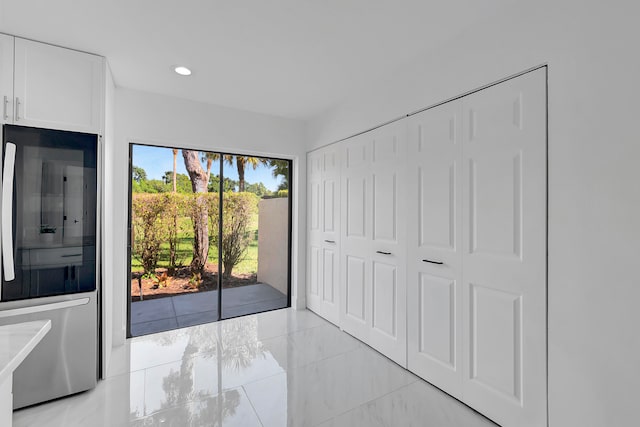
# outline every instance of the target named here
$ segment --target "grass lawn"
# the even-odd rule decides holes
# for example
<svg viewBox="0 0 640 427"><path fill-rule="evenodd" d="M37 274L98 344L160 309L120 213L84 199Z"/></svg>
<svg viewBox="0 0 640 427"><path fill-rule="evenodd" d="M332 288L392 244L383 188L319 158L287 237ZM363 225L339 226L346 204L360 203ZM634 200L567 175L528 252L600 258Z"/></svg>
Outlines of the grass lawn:
<svg viewBox="0 0 640 427"><path fill-rule="evenodd" d="M258 266L258 214L256 213L252 218L248 228L253 237L252 241L246 251L245 259L233 268L233 273L256 274ZM178 249L177 264L184 266L188 266L192 260L193 246L193 230L190 217L184 217L180 219L179 228L182 232L178 234ZM158 264L159 269L168 267L169 253L169 247L168 243L161 244L161 251L160 260ZM212 245L209 250L208 259L210 263L218 263L218 251L216 246ZM132 272L143 272L142 263L132 255L131 264L131 268Z"/></svg>

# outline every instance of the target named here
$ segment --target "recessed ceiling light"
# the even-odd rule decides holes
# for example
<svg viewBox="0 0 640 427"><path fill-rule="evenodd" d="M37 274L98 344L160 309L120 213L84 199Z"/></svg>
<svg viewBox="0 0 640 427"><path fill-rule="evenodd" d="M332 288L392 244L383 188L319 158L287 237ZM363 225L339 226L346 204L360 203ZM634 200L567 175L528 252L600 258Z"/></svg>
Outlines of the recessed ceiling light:
<svg viewBox="0 0 640 427"><path fill-rule="evenodd" d="M174 68L174 71L178 74L185 76L189 76L192 73L190 69L186 67L182 66L178 66Z"/></svg>

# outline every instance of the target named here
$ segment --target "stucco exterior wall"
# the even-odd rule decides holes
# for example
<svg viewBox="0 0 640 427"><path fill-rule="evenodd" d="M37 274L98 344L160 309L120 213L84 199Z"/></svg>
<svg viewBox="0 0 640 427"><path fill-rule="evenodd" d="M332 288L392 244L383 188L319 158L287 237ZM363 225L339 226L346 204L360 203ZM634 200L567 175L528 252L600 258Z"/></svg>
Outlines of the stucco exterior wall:
<svg viewBox="0 0 640 427"><path fill-rule="evenodd" d="M262 283L267 283L287 296L288 274L288 198L275 198L273 199L263 199L259 202L258 235L258 265L257 282Z"/></svg>

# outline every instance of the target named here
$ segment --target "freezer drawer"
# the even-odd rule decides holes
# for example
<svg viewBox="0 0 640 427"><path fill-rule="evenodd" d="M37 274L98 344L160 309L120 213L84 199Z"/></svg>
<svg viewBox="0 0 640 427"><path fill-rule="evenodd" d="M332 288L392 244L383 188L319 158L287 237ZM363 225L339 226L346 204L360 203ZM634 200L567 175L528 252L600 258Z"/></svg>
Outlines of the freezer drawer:
<svg viewBox="0 0 640 427"><path fill-rule="evenodd" d="M96 291L69 296L39 299L37 305L29 305L17 306L13 303L0 303L0 325L47 319L51 319L51 330L14 373L13 393L14 399L13 405L15 409L54 399L90 389L96 386L98 369L97 364L98 337ZM8 304L12 309L4 309Z"/></svg>

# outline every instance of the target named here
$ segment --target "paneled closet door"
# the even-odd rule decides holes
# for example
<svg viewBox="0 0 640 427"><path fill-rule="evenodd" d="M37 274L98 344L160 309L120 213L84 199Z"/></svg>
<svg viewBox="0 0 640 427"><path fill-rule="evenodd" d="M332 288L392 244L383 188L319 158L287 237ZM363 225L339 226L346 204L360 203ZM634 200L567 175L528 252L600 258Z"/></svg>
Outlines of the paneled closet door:
<svg viewBox="0 0 640 427"><path fill-rule="evenodd" d="M464 356L463 401L503 426L533 427L546 425L546 108L546 69L539 69L463 98L463 260L463 314Z"/></svg>
<svg viewBox="0 0 640 427"><path fill-rule="evenodd" d="M344 141L342 153L343 163L341 176L342 188L342 223L341 272L342 294L341 325L346 331L370 345L401 365L406 367L406 215L406 181L405 177L406 141L406 122L400 121Z"/></svg>
<svg viewBox="0 0 640 427"><path fill-rule="evenodd" d="M308 154L308 187L309 237L307 303L308 308L335 324L339 323L339 205L339 169L338 146L335 144Z"/></svg>
<svg viewBox="0 0 640 427"><path fill-rule="evenodd" d="M346 332L365 342L369 342L371 317L371 231L372 215L371 208L372 192L371 161L372 149L370 135L362 134L341 143L342 166L341 171L341 225L340 288L341 292L340 325Z"/></svg>
<svg viewBox="0 0 640 427"><path fill-rule="evenodd" d="M406 291L407 287L406 274L406 211L407 190L406 169L406 122L402 120L382 127L371 132L371 177L372 197L370 210L372 214L371 221L371 331L368 344L381 352L402 366L407 367Z"/></svg>
<svg viewBox="0 0 640 427"><path fill-rule="evenodd" d="M415 115L408 120L409 132L408 226L411 231L408 236L408 306L408 366L410 370L457 398L461 398L462 390L462 183L462 100L456 100Z"/></svg>
<svg viewBox="0 0 640 427"><path fill-rule="evenodd" d="M323 168L321 181L322 207L321 235L322 241L322 264L323 270L321 286L322 309L323 317L335 324L339 324L339 261L340 239L340 171L339 148L338 144L324 148L322 154L323 160L322 164Z"/></svg>
<svg viewBox="0 0 640 427"><path fill-rule="evenodd" d="M339 146L335 144L309 154L308 158L309 178L308 187L309 237L307 307L319 315L335 324L339 324L339 251L340 223L339 176L340 170L338 154Z"/></svg>
<svg viewBox="0 0 640 427"><path fill-rule="evenodd" d="M321 230L322 212L321 197L322 161L322 155L319 151L308 153L307 159L308 182L307 197L308 248L307 257L307 307L313 311L319 314L322 308L321 299L321 289L323 280L322 253L322 235Z"/></svg>

